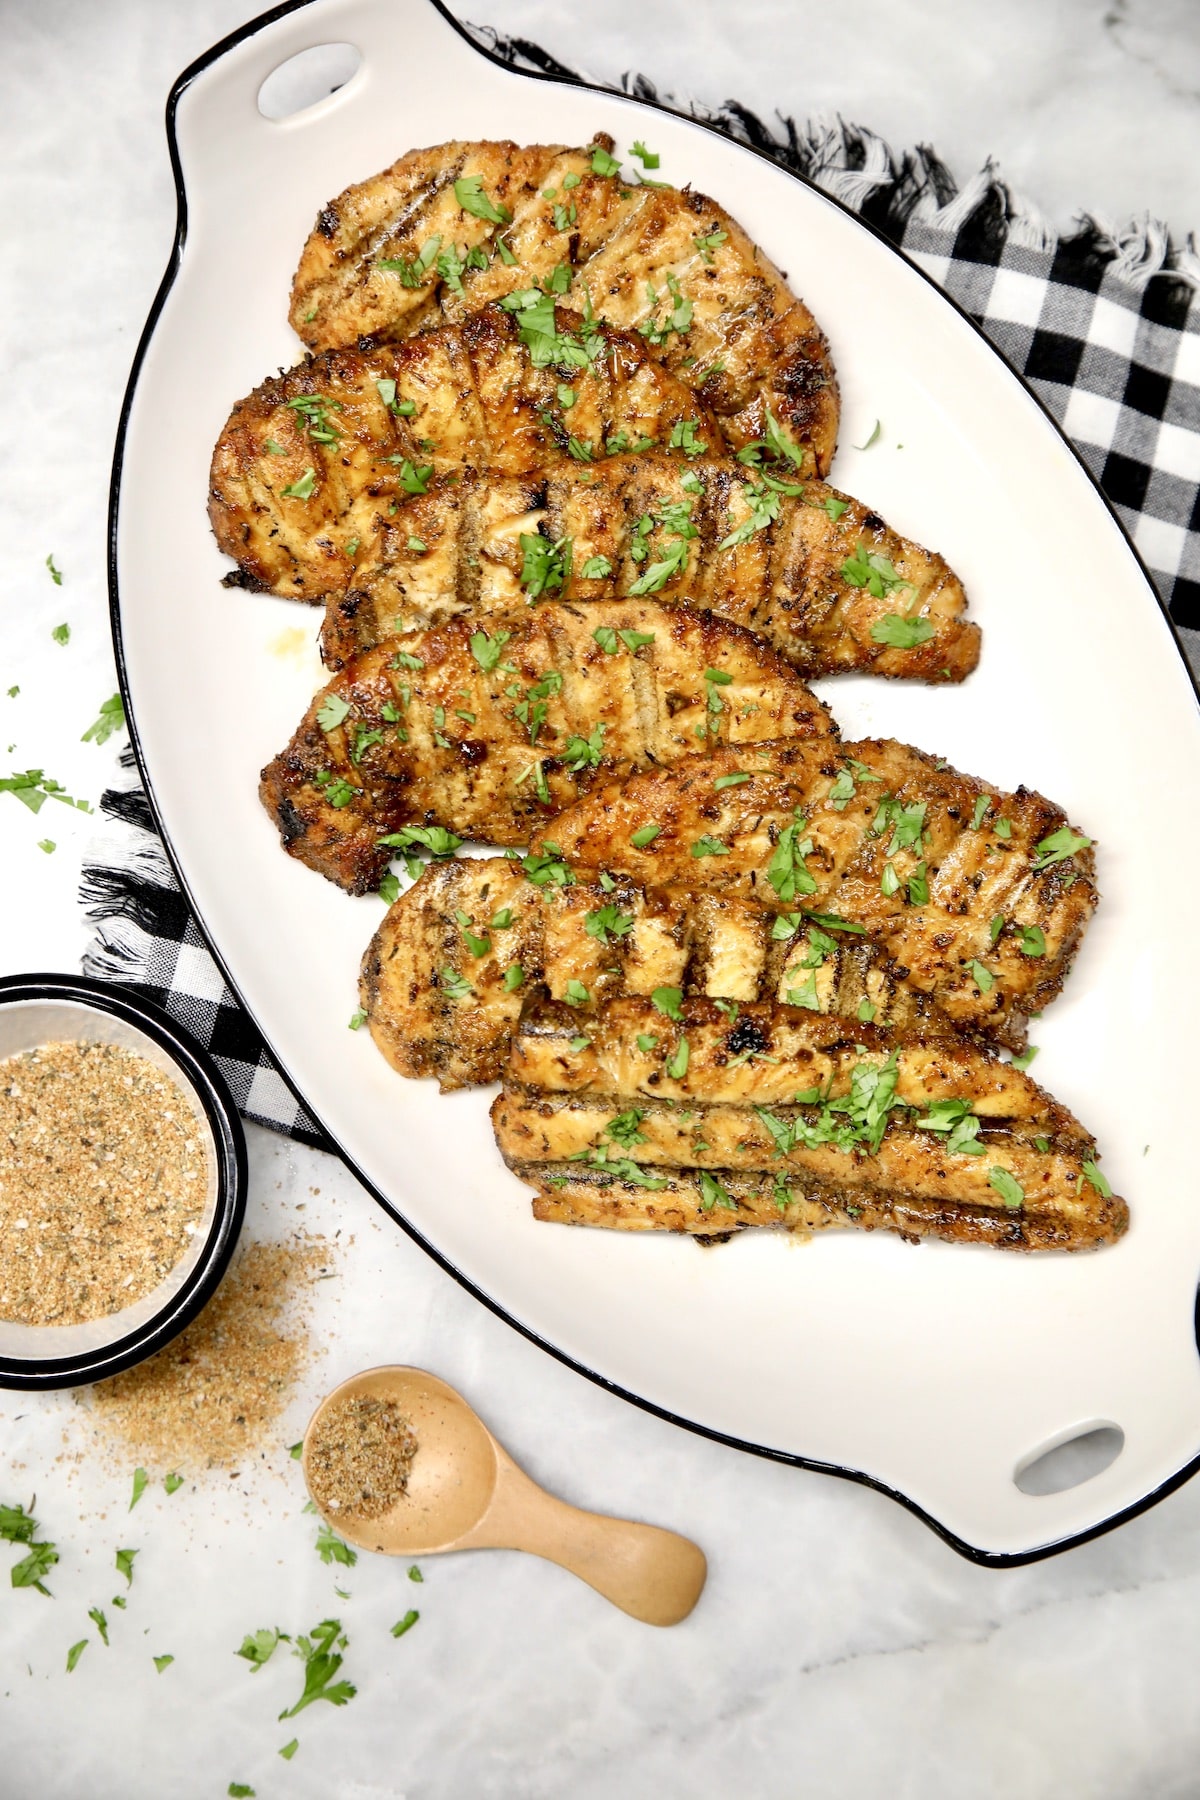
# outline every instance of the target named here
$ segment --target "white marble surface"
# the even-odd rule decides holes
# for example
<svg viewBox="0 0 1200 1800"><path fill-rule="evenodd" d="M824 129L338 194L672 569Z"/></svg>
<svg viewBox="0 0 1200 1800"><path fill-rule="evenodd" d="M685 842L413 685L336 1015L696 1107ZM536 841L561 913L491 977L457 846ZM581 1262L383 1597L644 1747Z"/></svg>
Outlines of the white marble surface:
<svg viewBox="0 0 1200 1800"><path fill-rule="evenodd" d="M419 1590L394 1563L363 1563L338 1585L315 1558L293 1463L149 1495L127 1516L128 1469L55 1464L70 1402L28 1397L0 1400L0 1500L38 1492L38 1511L63 1548L52 1603L29 1591L0 1599L0 1791L7 1800L192 1800L247 1781L259 1794L344 1797L698 1795L1184 1798L1200 1791L1194 1669L1200 1646L1200 1487L1190 1486L1112 1536L1034 1568L996 1573L968 1566L894 1503L857 1487L767 1464L691 1437L605 1394L540 1353L480 1307L384 1220L338 1163L253 1132L252 1229L271 1234L295 1218L346 1240L341 1278L319 1292L319 1330L329 1341L280 1437L285 1445L330 1381L375 1359L422 1361L463 1386L532 1471L573 1500L678 1526L709 1551L711 1583L693 1619L669 1634L634 1625L554 1568L492 1554L428 1564ZM97 799L116 755L77 741L114 684L104 599L104 516L111 446L126 369L170 244L174 203L160 127L164 93L183 64L249 15L244 0L107 0L102 7L48 0L3 13L3 319L7 426L0 497L7 583L0 633L0 742L7 769L41 765L73 792ZM744 0L736 9L696 0L569 9L546 0L470 0L472 18L530 36L602 77L639 67L667 89L788 111L837 110L903 141L932 141L963 178L990 152L1055 223L1082 205L1115 219L1147 207L1183 233L1196 222L1200 32L1189 0L1010 0L988 6L930 0L918 10L855 0L835 10ZM51 805L37 819L0 794L0 972L76 967L85 936L74 893L88 819ZM342 1712L318 1706L295 1722L302 1751L286 1766L274 1754L294 1728L274 1722L295 1686L278 1662L256 1677L231 1656L244 1632L269 1623L300 1630L336 1608L346 1625L358 1698ZM117 1591L110 1558L116 1544L141 1545L136 1585L104 1651L85 1612ZM423 1618L399 1644L386 1628L411 1603ZM86 1633L94 1640L72 1677L62 1670L67 1646ZM52 550L65 580L55 589L43 565ZM48 634L64 619L74 635L64 650ZM149 1659L166 1651L178 1660L160 1677Z"/></svg>

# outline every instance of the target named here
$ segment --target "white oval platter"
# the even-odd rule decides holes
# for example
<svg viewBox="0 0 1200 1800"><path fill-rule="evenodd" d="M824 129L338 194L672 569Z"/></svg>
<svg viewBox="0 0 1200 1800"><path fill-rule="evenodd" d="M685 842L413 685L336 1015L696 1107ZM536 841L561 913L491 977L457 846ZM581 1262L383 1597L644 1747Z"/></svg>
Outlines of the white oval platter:
<svg viewBox="0 0 1200 1800"><path fill-rule="evenodd" d="M966 1554L993 1563L1039 1556L1117 1521L1183 1479L1200 1456L1200 1370L1194 1321L1200 1242L1190 1076L1200 1004L1200 961L1183 939L1200 887L1194 789L1200 758L1197 704L1176 644L1134 553L1082 465L1029 392L960 313L905 259L819 191L702 126L622 97L516 73L478 52L429 0L314 0L251 25L181 77L171 104L181 235L135 364L114 471L112 565L115 636L138 753L165 840L205 933L292 1084L384 1206L487 1303L581 1371L676 1421L744 1448L867 1480L900 1497ZM1062 999L1039 1026L1038 1076L1098 1134L1111 1181L1133 1208L1127 1239L1097 1256L1033 1258L845 1233L803 1244L753 1232L706 1253L687 1240L535 1225L527 1191L502 1167L487 1124L488 1093L441 1096L393 1076L365 1033L348 1032L360 955L381 913L378 900L353 901L286 857L256 797L257 771L287 739L319 680L313 612L225 588L204 505L210 450L232 401L301 351L285 322L289 277L320 205L411 147L458 137L587 143L598 131L651 140L665 178L719 197L784 270L830 334L844 394L843 439L833 477L918 540L938 546L964 577L986 637L981 668L960 690L938 691L852 679L824 685L846 734L891 733L999 783L1040 787L1097 839L1104 902ZM356 45L363 61L347 85L306 112L272 122L255 105L260 83L286 57L327 41ZM1107 1470L1068 1491L1038 1498L1017 1490L1013 1472L1033 1454L1093 1423L1119 1426L1125 1446ZM876 417L886 426L876 447L856 453Z"/></svg>

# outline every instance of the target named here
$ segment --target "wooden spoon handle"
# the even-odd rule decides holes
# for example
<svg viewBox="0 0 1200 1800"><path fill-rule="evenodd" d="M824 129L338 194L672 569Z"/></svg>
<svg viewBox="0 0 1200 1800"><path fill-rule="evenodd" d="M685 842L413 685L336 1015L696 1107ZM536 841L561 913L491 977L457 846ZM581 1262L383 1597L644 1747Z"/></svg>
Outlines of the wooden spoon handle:
<svg viewBox="0 0 1200 1800"><path fill-rule="evenodd" d="M513 1548L536 1554L569 1570L622 1610L645 1623L663 1626L678 1623L691 1613L704 1586L707 1572L706 1557L696 1544L678 1534L662 1528L584 1511L561 1501L538 1486L497 1446L500 1467L493 1502L468 1541L472 1547Z"/></svg>

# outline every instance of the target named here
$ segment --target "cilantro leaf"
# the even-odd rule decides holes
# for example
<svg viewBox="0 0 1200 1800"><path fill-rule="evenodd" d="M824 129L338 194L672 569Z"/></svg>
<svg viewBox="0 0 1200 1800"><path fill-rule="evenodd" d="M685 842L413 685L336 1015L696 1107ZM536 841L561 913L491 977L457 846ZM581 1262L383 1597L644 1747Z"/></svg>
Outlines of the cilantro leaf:
<svg viewBox="0 0 1200 1800"><path fill-rule="evenodd" d="M315 1547L322 1562L328 1566L335 1562L344 1566L353 1567L357 1561L357 1554L353 1549L334 1534L328 1525L322 1523L319 1528Z"/></svg>
<svg viewBox="0 0 1200 1800"><path fill-rule="evenodd" d="M662 828L659 824L649 824L632 833L629 841L635 848L642 849L646 848L660 835Z"/></svg>
<svg viewBox="0 0 1200 1800"><path fill-rule="evenodd" d="M91 1641L85 1638L76 1642L68 1651L66 1663L66 1672L73 1672L83 1652Z"/></svg>
<svg viewBox="0 0 1200 1800"><path fill-rule="evenodd" d="M316 715L318 724L325 733L341 727L350 712L350 702L335 692L330 692L326 696Z"/></svg>
<svg viewBox="0 0 1200 1800"><path fill-rule="evenodd" d="M135 1469L132 1481L132 1493L128 1508L131 1512L142 1496L148 1483L148 1476L145 1468L139 1467Z"/></svg>
<svg viewBox="0 0 1200 1800"><path fill-rule="evenodd" d="M103 745L115 732L125 729L126 719L121 695L117 693L101 704L99 717L81 737L81 742L94 742L98 745Z"/></svg>
<svg viewBox="0 0 1200 1800"><path fill-rule="evenodd" d="M346 1704L358 1691L349 1681L334 1682L334 1678L342 1666L343 1658L340 1652L346 1647L347 1642L339 1620L325 1620L297 1639L293 1651L304 1663L304 1688L299 1701L279 1715L280 1719L290 1718L320 1699L338 1706Z"/></svg>
<svg viewBox="0 0 1200 1800"><path fill-rule="evenodd" d="M280 489L281 496L303 500L310 499L316 487L316 472L314 467L310 465L296 481Z"/></svg>
<svg viewBox="0 0 1200 1800"><path fill-rule="evenodd" d="M455 197L464 212L486 221L503 225L511 222L512 214L505 207L496 205L482 190L482 176L475 175L462 177L454 182Z"/></svg>
<svg viewBox="0 0 1200 1800"><path fill-rule="evenodd" d="M1065 825L1035 845L1035 858L1031 865L1033 872L1039 872L1053 865L1068 859L1080 851L1092 846L1093 840L1073 832L1069 826Z"/></svg>
<svg viewBox="0 0 1200 1800"><path fill-rule="evenodd" d="M999 1195L1005 1207L1011 1209L1018 1209L1024 1204L1025 1194L1021 1185L1009 1171L999 1166L994 1166L988 1169L988 1183Z"/></svg>
<svg viewBox="0 0 1200 1800"><path fill-rule="evenodd" d="M234 1654L250 1663L252 1673L257 1673L270 1659L280 1642L291 1642L290 1638L277 1628L261 1628L256 1632L245 1636L241 1646Z"/></svg>
<svg viewBox="0 0 1200 1800"><path fill-rule="evenodd" d="M934 637L934 627L926 617L908 617L892 613L872 621L870 633L873 641L891 647L902 649L912 649Z"/></svg>
<svg viewBox="0 0 1200 1800"><path fill-rule="evenodd" d="M391 1635L397 1639L405 1635L418 1622L420 1615L416 1609L410 1609L391 1629Z"/></svg>
<svg viewBox="0 0 1200 1800"><path fill-rule="evenodd" d="M45 558L45 565L53 581L56 586L61 586L63 578L61 573L55 565L53 552Z"/></svg>

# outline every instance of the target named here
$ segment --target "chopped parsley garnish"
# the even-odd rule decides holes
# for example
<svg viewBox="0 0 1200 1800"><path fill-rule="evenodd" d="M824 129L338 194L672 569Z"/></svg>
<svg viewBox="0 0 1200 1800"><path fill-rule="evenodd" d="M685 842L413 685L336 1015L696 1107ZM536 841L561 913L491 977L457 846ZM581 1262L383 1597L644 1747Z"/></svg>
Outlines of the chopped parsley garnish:
<svg viewBox="0 0 1200 1800"><path fill-rule="evenodd" d="M482 190L482 176L464 176L454 182L455 197L464 212L486 221L503 225L511 222L512 214L502 206L497 206Z"/></svg>
<svg viewBox="0 0 1200 1800"><path fill-rule="evenodd" d="M667 1075L673 1080L682 1080L686 1075L689 1064L690 1054L688 1041L686 1037L681 1036L674 1054L669 1058L665 1066Z"/></svg>
<svg viewBox="0 0 1200 1800"><path fill-rule="evenodd" d="M36 815L41 809L47 799L56 800L75 809L90 813L92 809L88 802L70 797L56 781L45 776L41 769L31 769L0 780L0 793L9 792Z"/></svg>
<svg viewBox="0 0 1200 1800"><path fill-rule="evenodd" d="M408 850L419 847L425 849L434 857L441 858L453 856L464 841L454 833L440 826L408 826L377 840L378 846L404 850Z"/></svg>
<svg viewBox="0 0 1200 1800"><path fill-rule="evenodd" d="M279 1756L286 1760L290 1761L295 1754L299 1746L298 1739L293 1738L288 1744L280 1748L278 1752Z"/></svg>
<svg viewBox="0 0 1200 1800"><path fill-rule="evenodd" d="M434 264L439 252L442 240L440 235L434 235L421 247L417 257L411 261L405 258L379 259L375 265L378 269L399 274L403 286L413 288L423 285L430 269Z"/></svg>
<svg viewBox="0 0 1200 1800"><path fill-rule="evenodd" d="M572 550L572 540L566 537L554 542L537 533L531 534L521 533L519 543L524 558L520 580L531 602L535 603L544 594L550 591L563 589L570 579Z"/></svg>
<svg viewBox="0 0 1200 1800"><path fill-rule="evenodd" d="M454 914L465 943L473 956L477 959L487 954L491 948L491 941L489 937L476 934L472 928L472 923L466 912L458 908Z"/></svg>
<svg viewBox="0 0 1200 1800"><path fill-rule="evenodd" d="M682 335L690 329L693 312L693 302L682 294L677 277L670 271L666 277L671 310L662 322L657 317L661 296L648 281L646 290L650 313L637 327L638 332L652 345L659 346L665 344L671 332Z"/></svg>
<svg viewBox="0 0 1200 1800"><path fill-rule="evenodd" d="M494 637L483 630L471 634L470 646L473 657L483 672L489 673L496 669L503 647L510 640L512 633L505 631L498 631Z"/></svg>
<svg viewBox="0 0 1200 1800"><path fill-rule="evenodd" d="M874 423L873 427L867 438L863 444L852 446L858 450L866 450L873 446L879 438L881 434L881 422L878 418Z"/></svg>
<svg viewBox="0 0 1200 1800"><path fill-rule="evenodd" d="M611 901L586 916L584 922L585 933L606 945L611 937L620 939L628 934L634 927L634 915L622 912L616 903Z"/></svg>
<svg viewBox="0 0 1200 1800"><path fill-rule="evenodd" d="M1011 1063L1014 1068L1023 1071L1027 1069L1039 1053L1039 1047L1035 1045L1027 1045L1026 1049L1018 1055L1013 1055Z"/></svg>
<svg viewBox="0 0 1200 1800"><path fill-rule="evenodd" d="M314 778L315 785L322 789L324 799L334 808L340 810L349 805L355 796L362 791L344 778L328 770L324 770L317 773Z"/></svg>
<svg viewBox="0 0 1200 1800"><path fill-rule="evenodd" d="M73 1672L83 1652L91 1641L85 1638L76 1642L68 1651L66 1663L66 1669L67 1673Z"/></svg>
<svg viewBox="0 0 1200 1800"><path fill-rule="evenodd" d="M716 546L719 551L745 544L757 533L766 529L779 517L782 493L800 494L803 490L800 484L776 482L768 476L760 482L747 485L742 491L749 509L747 518Z"/></svg>
<svg viewBox="0 0 1200 1800"><path fill-rule="evenodd" d="M711 835L704 835L693 843L690 848L690 853L693 858L700 859L712 856L722 856L730 854L729 847L722 840Z"/></svg>
<svg viewBox="0 0 1200 1800"><path fill-rule="evenodd" d="M908 880L908 902L913 905L925 905L929 899L929 891L926 862L922 861L917 863Z"/></svg>
<svg viewBox="0 0 1200 1800"><path fill-rule="evenodd" d="M299 1701L279 1715L280 1719L291 1718L315 1701L324 1700L338 1706L346 1704L358 1691L349 1681L334 1682L343 1662L342 1652L348 1645L339 1620L325 1620L312 1628L310 1636L301 1635L296 1640L293 1651L304 1663L304 1688Z"/></svg>
<svg viewBox="0 0 1200 1800"><path fill-rule="evenodd" d="M564 992L564 998L567 1004L576 1007L589 1004L591 1000L591 994L585 985L577 979L573 978L567 982Z"/></svg>
<svg viewBox="0 0 1200 1800"><path fill-rule="evenodd" d="M391 1629L391 1635L397 1639L405 1635L418 1622L420 1615L416 1609L410 1609Z"/></svg>
<svg viewBox="0 0 1200 1800"><path fill-rule="evenodd" d="M128 1586L132 1586L133 1560L140 1552L136 1549L118 1549L115 1554L115 1566L118 1572L124 1575Z"/></svg>
<svg viewBox="0 0 1200 1800"><path fill-rule="evenodd" d="M118 692L101 704L99 716L81 737L81 742L94 742L98 745L103 745L116 732L125 728L126 720L122 699Z"/></svg>
<svg viewBox="0 0 1200 1800"><path fill-rule="evenodd" d="M631 153L638 158L646 169L655 169L659 167L661 159L658 154L650 152L641 140L635 140L631 147Z"/></svg>
<svg viewBox="0 0 1200 1800"><path fill-rule="evenodd" d="M132 1481L132 1493L128 1508L131 1512L142 1496L148 1483L147 1471L142 1466L135 1469Z"/></svg>
<svg viewBox="0 0 1200 1800"><path fill-rule="evenodd" d="M302 418L304 433L314 441L324 444L337 444L342 434L328 416L330 409L343 410L342 403L319 395L300 395L286 401L284 405Z"/></svg>
<svg viewBox="0 0 1200 1800"><path fill-rule="evenodd" d="M53 552L45 558L45 565L53 581L56 586L61 586L63 578L61 573L56 566L54 561Z"/></svg>
<svg viewBox="0 0 1200 1800"><path fill-rule="evenodd" d="M632 834L629 841L635 848L642 849L646 848L660 835L662 828L659 824L648 824Z"/></svg>
<svg viewBox="0 0 1200 1800"><path fill-rule="evenodd" d="M909 617L892 613L873 621L870 630L872 641L886 646L901 649L912 649L934 637L934 627L926 617Z"/></svg>
<svg viewBox="0 0 1200 1800"><path fill-rule="evenodd" d="M684 455L691 458L703 455L708 451L708 444L698 437L698 421L693 418L676 422L672 428L667 446L672 449L682 449Z"/></svg>
<svg viewBox="0 0 1200 1800"><path fill-rule="evenodd" d="M638 1049L644 1054L650 1054L657 1047L658 1039L651 1034L639 1033L636 1038Z"/></svg>
<svg viewBox="0 0 1200 1800"><path fill-rule="evenodd" d="M394 872L389 871L382 877L377 891L380 898L389 906L395 903L400 893L400 886L399 879Z"/></svg>
<svg viewBox="0 0 1200 1800"><path fill-rule="evenodd" d="M531 883L538 887L572 885L575 881L575 875L563 858L563 852L555 845L543 840L541 853L530 852L523 856L517 851L507 851L509 859L516 862Z"/></svg>
<svg viewBox="0 0 1200 1800"><path fill-rule="evenodd" d="M820 1089L805 1090L794 1097L797 1104L820 1105L820 1112L814 1121L800 1115L786 1122L759 1107L754 1110L774 1141L777 1154L786 1157L797 1144L810 1149L831 1145L846 1151L860 1151L865 1147L871 1155L878 1152L892 1112L905 1106L896 1097L899 1052L895 1050L883 1064L861 1060L850 1072L850 1092L836 1099L822 1098Z"/></svg>
<svg viewBox="0 0 1200 1800"><path fill-rule="evenodd" d="M177 1472L168 1472L164 1478L164 1489L168 1495L172 1495L185 1484L182 1477Z"/></svg>
<svg viewBox="0 0 1200 1800"><path fill-rule="evenodd" d="M719 229L707 234L698 234L693 236L693 241L703 261L707 264L711 264L713 260L713 252L728 240L728 233Z"/></svg>
<svg viewBox="0 0 1200 1800"><path fill-rule="evenodd" d="M894 856L898 850L905 849L919 853L923 841L926 812L926 801L904 805L894 796L886 795L880 804L870 829L873 835L880 836L891 826L894 832L887 848L887 856Z"/></svg>
<svg viewBox="0 0 1200 1800"><path fill-rule="evenodd" d="M1038 843L1035 848L1035 857L1031 865L1033 872L1039 872L1053 865L1068 859L1080 851L1092 846L1093 840L1075 833L1065 825Z"/></svg>
<svg viewBox="0 0 1200 1800"><path fill-rule="evenodd" d="M51 633L52 639L60 645L64 646L69 643L71 635L70 625L65 622L53 628Z"/></svg>
<svg viewBox="0 0 1200 1800"><path fill-rule="evenodd" d="M884 897L891 898L898 892L900 885L900 880L892 862L888 861L885 865L881 875L880 888Z"/></svg>
<svg viewBox="0 0 1200 1800"><path fill-rule="evenodd" d="M1039 926L1021 928L1019 932L1019 948L1024 955L1033 958L1044 957L1047 949L1044 931Z"/></svg>
<svg viewBox="0 0 1200 1800"><path fill-rule="evenodd" d="M594 320L589 321L586 315L583 333L579 337L557 331L554 306L554 294L532 288L514 292L504 297L498 304L518 316L519 334L536 368L556 365L587 368L602 351L602 341L596 333Z"/></svg>
<svg viewBox="0 0 1200 1800"><path fill-rule="evenodd" d="M344 722L350 711L350 703L338 694L331 692L326 697L317 713L317 721L322 731L329 732L340 727Z"/></svg>
<svg viewBox="0 0 1200 1800"><path fill-rule="evenodd" d="M992 945L997 942L1004 928L1005 918L1003 914L997 914L991 919L989 927L989 938Z"/></svg>
<svg viewBox="0 0 1200 1800"><path fill-rule="evenodd" d="M988 1171L988 1183L999 1195L1005 1207L1011 1209L1017 1209L1023 1205L1025 1197L1023 1188L1009 1171L999 1166L993 1166Z"/></svg>
<svg viewBox="0 0 1200 1800"><path fill-rule="evenodd" d="M868 552L863 542L859 539L855 555L844 562L839 573L848 584L857 588L866 588L874 598L883 599L897 589L910 586L895 570L890 560L877 553ZM932 636L931 627L925 635Z"/></svg>
<svg viewBox="0 0 1200 1800"><path fill-rule="evenodd" d="M400 649L392 659L389 666L403 668L411 672L415 672L424 668L424 660Z"/></svg>
<svg viewBox="0 0 1200 1800"><path fill-rule="evenodd" d="M715 790L719 791L742 784L752 779L751 773L736 771L715 778L713 784Z"/></svg>
<svg viewBox="0 0 1200 1800"><path fill-rule="evenodd" d="M471 983L447 964L438 971L438 985L448 998L457 1002L473 998L475 991Z"/></svg>
<svg viewBox="0 0 1200 1800"><path fill-rule="evenodd" d="M579 572L581 577L587 579L601 579L611 576L614 569L609 558L599 555L587 559L583 564ZM592 634L600 641L599 632ZM612 647L615 650L615 641Z"/></svg>
<svg viewBox="0 0 1200 1800"><path fill-rule="evenodd" d="M788 1004L817 1012L821 1010L815 982L815 973L809 973L800 987L786 989L785 998Z"/></svg>
<svg viewBox="0 0 1200 1800"><path fill-rule="evenodd" d="M1113 1197L1113 1190L1094 1159L1088 1159L1082 1163L1082 1171L1084 1179L1092 1186L1101 1197L1107 1199Z"/></svg>
<svg viewBox="0 0 1200 1800"><path fill-rule="evenodd" d="M737 1211L737 1203L716 1178L706 1170L700 1169L698 1173L701 1192L700 1206L702 1211L709 1212L715 1204L732 1211Z"/></svg>
<svg viewBox="0 0 1200 1800"><path fill-rule="evenodd" d="M995 975L981 962L977 959L972 959L969 965L972 976L981 994L986 994L994 988L996 981Z"/></svg>
<svg viewBox="0 0 1200 1800"><path fill-rule="evenodd" d="M357 1563L357 1553L348 1545L338 1538L326 1524L321 1523L314 1546L322 1562L328 1566L334 1562L352 1568Z"/></svg>
<svg viewBox="0 0 1200 1800"><path fill-rule="evenodd" d="M58 1551L52 1543L35 1541L39 1526L38 1521L32 1516L32 1503L28 1512L19 1504L14 1506L0 1505L0 1540L28 1546L28 1554L11 1569L10 1577L13 1588L31 1586L49 1598L50 1592L41 1579L59 1560Z"/></svg>
<svg viewBox="0 0 1200 1800"><path fill-rule="evenodd" d="M280 1642L291 1642L290 1637L277 1628L262 1628L256 1632L245 1636L241 1646L234 1654L251 1663L251 1673L257 1673L270 1659Z"/></svg>
<svg viewBox="0 0 1200 1800"><path fill-rule="evenodd" d="M698 528L691 522L692 500L667 503L654 515L645 514L640 521L629 553L636 560L643 560L647 553L647 538L656 524L670 537L676 540L662 558L652 563L629 589L630 598L659 592L673 575L685 572L688 565L688 542L699 535Z"/></svg>
<svg viewBox="0 0 1200 1800"><path fill-rule="evenodd" d="M597 768L603 759L605 727L604 722L599 722L586 739L574 733L568 740L561 754L561 759L569 772L578 773L588 767Z"/></svg>
<svg viewBox="0 0 1200 1800"><path fill-rule="evenodd" d="M612 176L618 174L620 169L620 162L600 145L594 145L589 148L592 172L604 176Z"/></svg>
<svg viewBox="0 0 1200 1800"><path fill-rule="evenodd" d="M316 483L316 471L312 466L308 466L296 481L280 489L281 496L303 500L309 499L313 494Z"/></svg>
<svg viewBox="0 0 1200 1800"><path fill-rule="evenodd" d="M231 1800L251 1800L257 1791L247 1784L231 1781L227 1789L227 1794Z"/></svg>
<svg viewBox="0 0 1200 1800"><path fill-rule="evenodd" d="M569 1048L572 1053L578 1053L589 1046L591 1042L590 1037L581 1034L572 1038L569 1042Z"/></svg>
<svg viewBox="0 0 1200 1800"><path fill-rule="evenodd" d="M817 884L806 868L804 858L812 852L813 846L809 836L798 839L804 823L801 818L783 828L767 871L768 880L780 899L785 902L793 901L798 895L817 892Z"/></svg>
<svg viewBox="0 0 1200 1800"><path fill-rule="evenodd" d="M945 1135L947 1152L974 1155L983 1155L985 1148L978 1140L980 1124L969 1102L955 1097L932 1101L923 1117L916 1119L917 1127Z"/></svg>
<svg viewBox="0 0 1200 1800"><path fill-rule="evenodd" d="M523 967L518 963L514 963L507 968L503 980L503 988L510 993L515 992L523 985L525 977Z"/></svg>
<svg viewBox="0 0 1200 1800"><path fill-rule="evenodd" d="M419 495L427 492L429 480L433 472L433 465L417 465L409 458L389 458L388 461L400 461L400 481L405 491L412 495Z"/></svg>
<svg viewBox="0 0 1200 1800"><path fill-rule="evenodd" d="M657 1011L676 1022L680 1022L682 1018L681 1004L682 1000L682 992L678 987L664 986L655 989L651 996L651 1003Z"/></svg>
<svg viewBox="0 0 1200 1800"><path fill-rule="evenodd" d="M981 794L975 800L969 829L977 831L981 828L985 817L992 803L992 796L985 794Z"/></svg>
<svg viewBox="0 0 1200 1800"><path fill-rule="evenodd" d="M862 1022L869 1023L873 1021L876 1015L877 1009L865 996L860 1002L857 1011L857 1018Z"/></svg>

